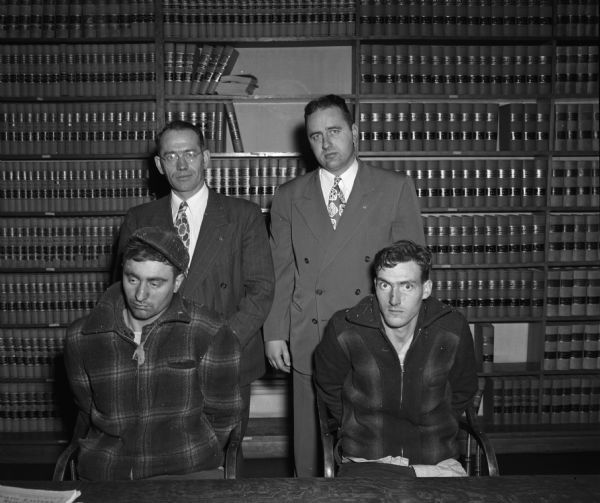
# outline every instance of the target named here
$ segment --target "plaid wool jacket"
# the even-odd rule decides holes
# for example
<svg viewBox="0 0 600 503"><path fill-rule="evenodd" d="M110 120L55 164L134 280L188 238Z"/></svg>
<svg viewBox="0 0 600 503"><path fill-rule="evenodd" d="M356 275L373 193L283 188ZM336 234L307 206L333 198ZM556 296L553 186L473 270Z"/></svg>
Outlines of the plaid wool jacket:
<svg viewBox="0 0 600 503"><path fill-rule="evenodd" d="M80 451L77 464L81 478L91 480L137 479L166 474L186 473L217 468L223 461L223 450L231 431L239 420L241 405L239 389L239 344L234 334L214 312L189 302L176 294L167 310L153 323L144 327L142 335L143 358L132 359L137 347L131 330L126 327L123 318L124 301L121 283L110 287L90 314L72 324L68 329L65 346L65 366L79 412L77 431L87 431L79 440Z"/></svg>

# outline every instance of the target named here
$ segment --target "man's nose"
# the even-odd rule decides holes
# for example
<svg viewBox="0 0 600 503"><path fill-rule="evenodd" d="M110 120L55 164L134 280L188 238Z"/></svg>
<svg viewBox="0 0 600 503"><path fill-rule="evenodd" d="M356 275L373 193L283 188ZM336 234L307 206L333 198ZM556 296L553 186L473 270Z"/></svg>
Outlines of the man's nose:
<svg viewBox="0 0 600 503"><path fill-rule="evenodd" d="M135 293L136 299L136 300L140 301L145 299L147 296L147 287L142 281L138 286Z"/></svg>
<svg viewBox="0 0 600 503"><path fill-rule="evenodd" d="M400 291L397 289L393 288L390 293L390 298L389 300L390 304L396 306L396 305L400 305L402 301Z"/></svg>

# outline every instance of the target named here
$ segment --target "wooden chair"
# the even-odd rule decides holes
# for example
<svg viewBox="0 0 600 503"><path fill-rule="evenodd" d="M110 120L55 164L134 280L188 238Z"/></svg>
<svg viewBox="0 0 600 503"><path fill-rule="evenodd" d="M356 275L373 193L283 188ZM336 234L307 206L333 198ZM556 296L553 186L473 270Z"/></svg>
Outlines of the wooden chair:
<svg viewBox="0 0 600 503"><path fill-rule="evenodd" d="M483 378L479 383L479 388L474 398L473 405L468 408L459 422L459 443L463 447L460 460L469 476L481 476L486 474L490 476L499 476L499 470L494 448L479 424L476 411L480 404L483 388ZM317 393L317 406L323 450L324 474L325 478L333 478L341 461L340 447L337 436L338 430L337 421L332 417L324 403Z"/></svg>
<svg viewBox="0 0 600 503"><path fill-rule="evenodd" d="M79 448L76 441L72 441L60 455L55 465L52 481L74 480L78 480L76 461ZM238 458L242 443L241 426L241 420L232 431L229 438L225 451L224 474L224 479L233 479L237 478Z"/></svg>

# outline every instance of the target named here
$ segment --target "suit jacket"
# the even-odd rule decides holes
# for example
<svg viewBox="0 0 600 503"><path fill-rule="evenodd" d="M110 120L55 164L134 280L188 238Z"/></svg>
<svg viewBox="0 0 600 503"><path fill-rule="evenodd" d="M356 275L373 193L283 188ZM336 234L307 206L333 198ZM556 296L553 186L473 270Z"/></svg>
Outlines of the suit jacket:
<svg viewBox="0 0 600 503"><path fill-rule="evenodd" d="M263 328L265 340L289 340L293 369L306 374L312 374L312 353L321 339L327 322L336 311L355 305L361 298L371 292L373 283L371 263L376 252L400 239L409 239L425 245L423 226L414 185L405 175L360 163L358 173L342 217L335 232L329 219L322 193L318 170L306 174L279 187L274 196L271 209L271 247L275 270L276 284L274 301Z"/></svg>
<svg viewBox="0 0 600 503"><path fill-rule="evenodd" d="M241 385L248 384L264 374L265 368L264 348L260 329L272 303L274 286L274 274L265 221L257 205L245 200L227 197L210 190L207 206L200 230L198 240L187 275L180 289L183 297L213 309L226 317L229 325L238 338L242 347L240 377ZM136 229L146 226L173 228L173 223L169 196L129 209L120 231L116 265L120 271L122 253L129 238Z"/></svg>

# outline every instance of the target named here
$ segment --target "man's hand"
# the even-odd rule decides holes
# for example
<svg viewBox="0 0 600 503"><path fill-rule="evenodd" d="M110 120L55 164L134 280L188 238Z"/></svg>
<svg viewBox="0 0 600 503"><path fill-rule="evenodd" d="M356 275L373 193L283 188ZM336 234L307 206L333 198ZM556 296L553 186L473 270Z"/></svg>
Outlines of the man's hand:
<svg viewBox="0 0 600 503"><path fill-rule="evenodd" d="M272 367L288 373L290 372L291 362L290 354L288 348L287 342L284 340L265 341L265 353L268 361Z"/></svg>

